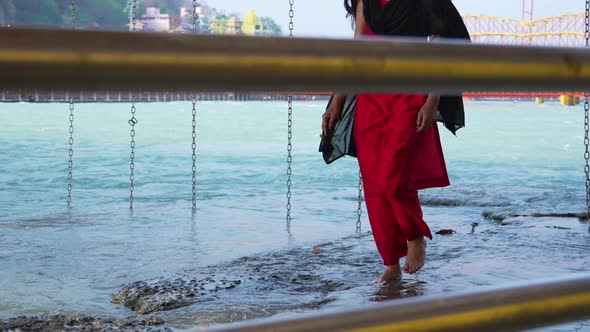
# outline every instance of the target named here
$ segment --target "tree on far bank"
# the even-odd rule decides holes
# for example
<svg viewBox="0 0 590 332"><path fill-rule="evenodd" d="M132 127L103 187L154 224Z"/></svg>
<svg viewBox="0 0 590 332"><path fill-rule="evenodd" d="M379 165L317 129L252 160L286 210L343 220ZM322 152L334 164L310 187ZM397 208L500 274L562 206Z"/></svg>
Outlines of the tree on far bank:
<svg viewBox="0 0 590 332"><path fill-rule="evenodd" d="M265 29L266 30L270 31L272 35L281 35L283 34L281 26L277 24L275 20L273 18L269 17L260 17L259 20L262 24Z"/></svg>

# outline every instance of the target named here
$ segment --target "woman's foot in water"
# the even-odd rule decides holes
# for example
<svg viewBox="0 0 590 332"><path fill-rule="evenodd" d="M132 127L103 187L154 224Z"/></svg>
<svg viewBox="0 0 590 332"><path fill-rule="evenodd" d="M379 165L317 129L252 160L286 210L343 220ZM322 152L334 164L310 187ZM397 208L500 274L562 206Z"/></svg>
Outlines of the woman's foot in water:
<svg viewBox="0 0 590 332"><path fill-rule="evenodd" d="M401 268L399 264L396 265L388 266L384 272L375 282L376 283L388 284L389 283L400 280L401 278L402 273L401 272Z"/></svg>
<svg viewBox="0 0 590 332"><path fill-rule="evenodd" d="M413 241L408 241L408 251L404 267L404 272L411 274L414 274L420 270L424 266L425 262L426 254L426 250L427 244L423 236Z"/></svg>

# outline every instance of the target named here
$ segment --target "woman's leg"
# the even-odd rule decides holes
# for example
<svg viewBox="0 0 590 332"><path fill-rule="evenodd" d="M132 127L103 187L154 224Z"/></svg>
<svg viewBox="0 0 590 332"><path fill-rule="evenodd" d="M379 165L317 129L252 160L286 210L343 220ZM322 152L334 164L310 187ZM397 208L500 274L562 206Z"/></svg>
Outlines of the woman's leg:
<svg viewBox="0 0 590 332"><path fill-rule="evenodd" d="M369 219L377 248L383 260L385 266L399 265L399 259L407 254L407 243L406 238L395 219L391 206L387 199L380 195L370 194L365 196Z"/></svg>
<svg viewBox="0 0 590 332"><path fill-rule="evenodd" d="M412 241L419 238L424 237L432 238L431 232L429 227L423 219L423 215L417 190L410 189L406 187L400 187L391 197L390 195L388 200L391 205L393 212L393 214L402 231L405 235L407 241Z"/></svg>
<svg viewBox="0 0 590 332"><path fill-rule="evenodd" d="M369 218L378 250L382 257L385 265L396 267L399 272L399 259L408 253L408 245L406 232L396 217L392 198L401 184L407 181L405 174L409 159L414 150L416 114L420 106L418 101L413 105L398 104L397 98L382 96L376 96L370 97L359 95L357 101L357 109L355 117L355 139L357 147L358 159L363 177L365 196ZM383 277L387 277L387 270Z"/></svg>
<svg viewBox="0 0 590 332"><path fill-rule="evenodd" d="M426 253L426 244L425 237L432 239L431 231L424 220L417 191L401 186L389 200L394 212L394 216L398 223L408 242L408 249L406 261L404 267L404 271L411 274L415 273L423 267L425 263Z"/></svg>
<svg viewBox="0 0 590 332"><path fill-rule="evenodd" d="M397 279L401 276L401 269L399 265L400 258L406 256L408 250L406 236L400 228L394 217L394 212L386 194L383 193L381 183L383 180L380 176L383 163L383 155L377 147L376 142L383 138L376 132L372 132L360 137L357 135L356 139L359 165L363 176L363 183L365 195L365 199L370 223L377 248L387 268L379 281L386 282Z"/></svg>

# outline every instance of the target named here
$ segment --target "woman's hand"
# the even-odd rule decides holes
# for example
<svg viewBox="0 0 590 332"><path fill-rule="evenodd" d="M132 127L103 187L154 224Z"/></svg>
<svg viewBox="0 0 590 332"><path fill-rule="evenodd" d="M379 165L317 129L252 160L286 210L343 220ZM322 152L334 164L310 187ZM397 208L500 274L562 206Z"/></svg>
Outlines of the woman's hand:
<svg viewBox="0 0 590 332"><path fill-rule="evenodd" d="M417 118L416 126L417 132L421 132L429 128L437 121L438 111L438 106L440 97L432 95L430 95L418 113Z"/></svg>
<svg viewBox="0 0 590 332"><path fill-rule="evenodd" d="M327 137L334 128L336 122L341 114L346 97L345 95L335 95L332 101L325 112L322 117L322 137Z"/></svg>

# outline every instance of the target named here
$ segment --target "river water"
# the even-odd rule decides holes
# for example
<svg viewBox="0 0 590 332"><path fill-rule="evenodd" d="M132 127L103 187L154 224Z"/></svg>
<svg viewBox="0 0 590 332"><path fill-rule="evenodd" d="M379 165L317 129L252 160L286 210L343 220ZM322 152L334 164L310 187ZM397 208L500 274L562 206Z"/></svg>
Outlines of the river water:
<svg viewBox="0 0 590 332"><path fill-rule="evenodd" d="M586 209L583 167L583 109L550 103L542 105L520 102L467 102L467 126L455 137L440 127L452 187L421 192L425 216L434 232L450 228L457 233L447 236L437 235L429 245L427 266L417 276L405 276L400 283L384 288L371 284L382 268L364 213L361 234L355 233L358 168L355 159L344 159L326 167L317 151L324 101L296 102L294 114L292 225L288 231L285 224L287 109L285 102L203 102L198 104L197 127L197 212L191 214L191 104L182 102L138 104L135 171L135 210L129 212L129 104L76 104L72 207L66 207L68 108L65 104L2 104L0 108L0 314L0 319L24 315L83 314L98 317L126 318L135 311L113 302L113 297L126 286L142 281L156 289L208 282L215 285L167 310L151 313L164 319L170 328L180 329L273 316L284 316L365 305L382 300L466 290L587 271L590 265L588 225L571 218L519 216L497 221L485 219L482 214L580 213ZM550 329L562 331L590 330L587 322ZM322 252L312 253L311 247L319 246Z"/></svg>

